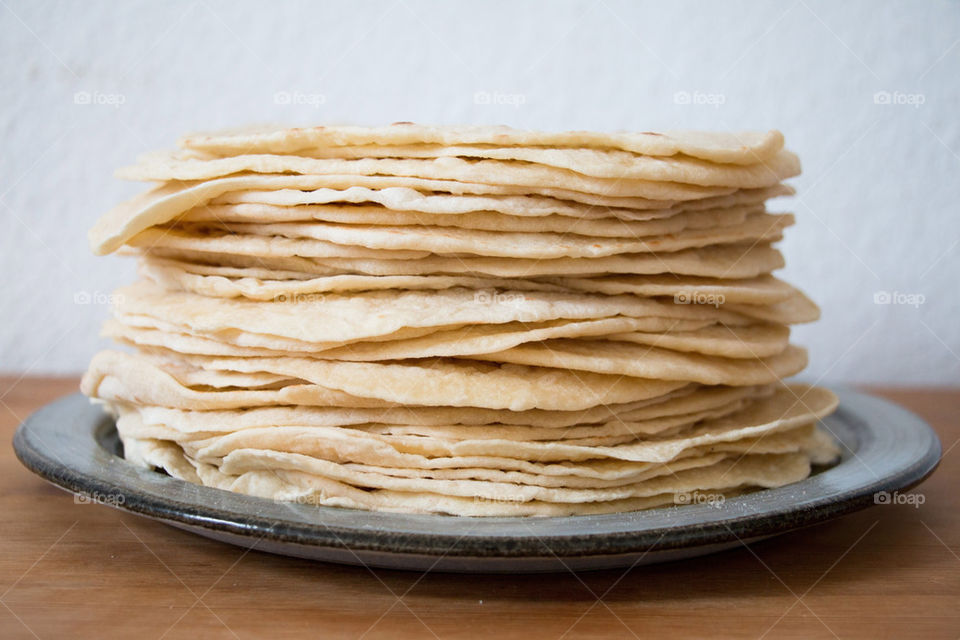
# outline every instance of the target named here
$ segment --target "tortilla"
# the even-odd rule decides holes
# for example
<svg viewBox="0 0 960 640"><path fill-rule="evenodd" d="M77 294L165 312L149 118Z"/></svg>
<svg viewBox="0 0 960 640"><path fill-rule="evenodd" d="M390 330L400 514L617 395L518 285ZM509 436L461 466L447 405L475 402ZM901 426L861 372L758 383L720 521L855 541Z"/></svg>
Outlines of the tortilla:
<svg viewBox="0 0 960 640"><path fill-rule="evenodd" d="M757 213L748 217L741 223L712 228L690 230L685 233L639 238L588 237L574 234L501 232L447 227L347 225L325 222L262 224L237 223L193 226L179 229L154 229L143 232L129 241L130 246L168 247L261 256L293 256L327 258L349 257L387 259L414 259L431 255L472 255L531 259L590 258L650 252L673 252L696 247L751 242L769 242L780 238L784 228L793 224L793 216Z"/></svg>
<svg viewBox="0 0 960 640"><path fill-rule="evenodd" d="M501 185L477 184L456 181L390 176L288 175L240 174L204 181L169 181L115 207L101 217L89 232L90 245L95 255L104 255L117 250L130 238L150 227L166 223L183 213L226 193L259 189L349 189L357 187L382 190L394 187L404 188L405 192L389 195L405 203L412 189L454 194L495 195L532 195L576 201L593 207L628 208L646 209L651 206L665 208L673 205L673 201L658 201L640 197L616 197L608 195L588 194L570 190L543 187L531 191L528 187ZM540 207L539 211L555 213L556 209Z"/></svg>
<svg viewBox="0 0 960 640"><path fill-rule="evenodd" d="M415 158L373 157L357 159L322 158L264 154L202 159L180 152L162 152L142 157L137 165L117 170L117 177L141 181L208 180L238 173L322 175L329 174L356 175L385 175L546 188L560 188L617 197L641 197L659 200L692 200L731 192L730 188L761 188L770 186L799 173L799 160L791 152L783 151L766 161L747 166L739 165L723 166L701 160L678 157L665 159L622 154L611 159L609 153L583 150L578 151L560 150L515 149L504 154L520 156L521 162L485 159L463 159L454 155L427 159ZM578 166L576 171L557 167L571 164ZM496 151L486 150L476 157L482 158ZM553 165L538 163L544 159L552 159Z"/></svg>
<svg viewBox="0 0 960 640"><path fill-rule="evenodd" d="M359 259L243 256L211 252L172 250L160 248L150 249L149 255L205 263L221 263L241 267L255 266L301 272L307 274L328 275L342 273L377 276L418 275L472 275L489 277L527 279L545 276L584 276L607 275L613 273L639 275L672 273L685 276L718 277L733 279L752 278L769 273L784 266L783 255L768 245L754 243L750 245L723 245L668 253L626 254L601 258L580 259L570 258L544 259L430 256L416 260L374 260Z"/></svg>
<svg viewBox="0 0 960 640"><path fill-rule="evenodd" d="M442 329L421 336L402 339L353 342L338 346L328 344L288 343L289 349L272 349L268 346L245 346L256 342L256 338L245 336L226 339L194 334L183 328L166 326L162 328L127 325L113 319L104 325L102 335L132 346L157 347L184 354L242 357L253 356L275 357L289 355L307 355L319 358L364 361L460 356L498 351L531 341L563 337L603 336L610 334L612 339L643 341L643 336L662 336L658 331L696 328L703 325L710 326L707 321L679 320L664 318L637 318L616 317L582 321L555 320L543 323L510 323ZM680 344L692 350L707 349L715 342L725 344L731 341L730 334L721 334L719 340L690 331L679 333ZM773 341L785 347L779 336L750 336L751 349L758 351L769 350ZM655 333L638 333L614 334L610 332L624 330L648 329Z"/></svg>
<svg viewBox="0 0 960 640"><path fill-rule="evenodd" d="M331 294L319 297L265 303L251 300L210 298L186 292L167 291L147 282L118 289L115 308L118 316L146 316L170 324L189 328L198 335L242 332L309 343L342 344L379 336L390 336L401 330L461 325L482 325L512 322L533 323L554 320L584 320L624 316L634 318L666 318L679 320L736 321L737 315L714 307L699 305L681 305L633 296L592 296L582 293L518 292L456 288L438 291L372 291L347 295ZM438 316L436 309L443 309L445 314Z"/></svg>
<svg viewBox="0 0 960 640"><path fill-rule="evenodd" d="M635 238L678 233L686 229L701 229L743 223L749 214L764 213L763 205L742 206L696 211L685 211L638 221L609 216L593 218L549 214L539 217L528 217L485 211L437 214L390 210L382 207L351 205L312 205L284 206L255 204L209 205L188 211L178 218L178 222L237 223L304 223L313 221L355 225L454 227L484 231L526 233L534 234L548 232L586 236Z"/></svg>
<svg viewBox="0 0 960 640"><path fill-rule="evenodd" d="M342 146L432 144L447 145L470 144L616 149L649 156L670 156L681 154L721 163L750 164L770 158L783 147L783 136L778 131L722 133L716 132L678 131L609 134L583 131L556 133L522 131L505 127L440 127L398 123L387 127L328 126L284 129L276 128L247 129L242 131L191 135L181 138L180 147L227 155L254 151L262 153L290 153L305 149Z"/></svg>

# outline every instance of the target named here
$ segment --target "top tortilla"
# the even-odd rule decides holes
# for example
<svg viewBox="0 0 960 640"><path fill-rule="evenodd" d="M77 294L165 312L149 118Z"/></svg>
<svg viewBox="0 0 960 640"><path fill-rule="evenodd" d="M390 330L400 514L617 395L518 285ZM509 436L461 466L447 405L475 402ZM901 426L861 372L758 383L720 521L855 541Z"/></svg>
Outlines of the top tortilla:
<svg viewBox="0 0 960 640"><path fill-rule="evenodd" d="M306 128L263 127L241 131L187 135L178 142L182 148L221 154L256 153L290 153L311 148L335 146L435 144L449 145L480 144L511 146L583 147L595 149L616 149L648 156L671 156L680 154L720 163L749 164L769 159L783 147L783 135L775 130L764 132L719 132L685 131L600 133L584 131L573 131L559 133L524 131L502 126L428 126L409 123L396 123L390 126L374 127L344 126L321 126Z"/></svg>

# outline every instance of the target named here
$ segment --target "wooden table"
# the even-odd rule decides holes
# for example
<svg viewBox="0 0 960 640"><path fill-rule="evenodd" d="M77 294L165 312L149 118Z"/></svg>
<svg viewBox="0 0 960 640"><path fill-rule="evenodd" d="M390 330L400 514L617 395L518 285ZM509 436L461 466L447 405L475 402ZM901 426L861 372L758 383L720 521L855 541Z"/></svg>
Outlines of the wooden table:
<svg viewBox="0 0 960 640"><path fill-rule="evenodd" d="M462 638L661 637L954 638L960 636L960 434L960 390L874 390L918 413L937 429L946 451L938 472L915 491L924 494L925 504L878 506L823 525L706 558L624 571L526 576L467 576L411 573L330 565L246 551L94 504L80 504L21 467L8 444L0 453L0 591L0 638L278 638L308 636L322 638ZM76 379L0 379L0 430L8 443L18 423L40 405L76 389Z"/></svg>

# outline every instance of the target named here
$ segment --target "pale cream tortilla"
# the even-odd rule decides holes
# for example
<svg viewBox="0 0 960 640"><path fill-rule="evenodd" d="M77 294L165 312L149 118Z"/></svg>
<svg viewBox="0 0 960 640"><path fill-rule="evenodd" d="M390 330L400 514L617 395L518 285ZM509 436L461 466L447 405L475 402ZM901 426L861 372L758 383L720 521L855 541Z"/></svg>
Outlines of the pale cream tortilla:
<svg viewBox="0 0 960 640"><path fill-rule="evenodd" d="M786 325L761 323L737 327L716 324L690 331L644 332L637 331L602 335L601 339L616 342L625 342L651 346L665 349L731 358L743 358L752 359L769 357L783 352L788 346L790 330ZM577 336L585 339L590 336Z"/></svg>
<svg viewBox="0 0 960 640"><path fill-rule="evenodd" d="M229 475L240 475L265 468L305 473L368 489L408 492L420 491L445 496L520 503L537 502L582 504L587 503L606 503L636 497L650 497L671 491L678 492L695 489L705 490L740 486L743 481L742 471L751 469L754 458L753 454L740 459L723 461L707 467L662 474L637 482L601 488L548 487L491 481L406 478L364 471L309 457L269 451L239 450L226 458L219 467L220 471ZM790 460L795 460L800 474L806 462L806 473L809 473L809 460L802 453L778 455L781 468L776 471L785 476L792 477ZM718 469L717 473L705 477L704 470L713 468ZM699 486L693 484L690 476L694 477Z"/></svg>
<svg viewBox="0 0 960 640"><path fill-rule="evenodd" d="M675 274L656 274L652 275L612 275L590 278L545 278L540 281L568 289L612 295L629 294L652 297L663 296L671 297L679 304L712 304L717 306L733 304L760 305L772 305L795 297L799 291L789 284L770 275L742 279L683 276Z"/></svg>
<svg viewBox="0 0 960 640"><path fill-rule="evenodd" d="M300 257L326 259L334 258L390 260L411 260L432 256L428 251L387 251L314 240L305 241L273 236L235 235L225 231L215 232L205 229L185 229L178 227L156 227L147 229L127 240L127 246L145 250L175 250L205 253L221 253L256 257Z"/></svg>
<svg viewBox="0 0 960 640"><path fill-rule="evenodd" d="M522 344L504 351L486 354L473 354L472 358L494 362L589 372L595 374L616 375L665 380L683 380L711 385L716 384L764 384L797 374L807 365L807 354L803 348L791 345L775 355L762 358L727 358L675 351L639 344L612 341L559 339L542 342ZM288 374L279 370L271 372Z"/></svg>
<svg viewBox="0 0 960 640"><path fill-rule="evenodd" d="M115 174L120 178L155 182L170 181L208 181L247 174L281 177L290 174L307 177L344 176L382 176L412 179L435 180L521 188L526 192L545 194L552 189L616 198L637 198L674 201L693 200L729 194L737 188L733 186L703 186L680 183L632 179L593 178L568 171L539 166L489 160L469 161L452 158L432 160L384 159L344 160L317 160L287 156L240 156L210 160L181 159L173 155L156 154L142 160L141 164L118 170ZM750 186L757 187L772 186L780 181L778 174L771 171L767 182Z"/></svg>
<svg viewBox="0 0 960 640"><path fill-rule="evenodd" d="M715 162L737 164L751 164L768 159L783 147L783 136L779 131L730 133L686 131L600 133L585 131L559 133L524 131L502 126L428 126L409 123L400 123L382 127L324 126L305 128L263 128L232 132L197 134L181 137L180 147L227 155L242 153L292 153L300 150L335 146L435 144L446 145L480 144L504 147L529 146L617 149L648 156L671 156L682 154Z"/></svg>
<svg viewBox="0 0 960 640"><path fill-rule="evenodd" d="M167 326L162 328L128 325L116 320L108 320L101 334L122 343L144 348L157 347L185 354L237 357L259 356L268 357L307 355L312 357L356 361L376 361L415 358L463 356L500 351L526 342L563 337L603 337L610 334L612 339L645 343L645 336L660 336L662 331L693 328L684 332L678 332L671 348L704 352L735 350L742 340L743 348L770 355L769 351L785 348L787 332L744 332L738 327L724 332L696 333L697 325L710 325L705 321L686 321L663 318L635 318L616 317L582 321L559 320L533 324L517 323L469 326L438 330L422 336L403 339L353 342L342 346L333 346L323 343L288 344L292 349L273 349L263 346L244 346L255 342L250 336L223 338L219 336L205 336ZM640 329L649 329L648 333L635 333ZM612 332L626 330L626 334Z"/></svg>
<svg viewBox="0 0 960 640"><path fill-rule="evenodd" d="M297 382L286 376L259 372L250 372L246 373L236 372L210 371L188 367L177 368L169 365L165 370L181 384L187 387L202 387L216 389L248 389L253 390L279 388Z"/></svg>
<svg viewBox="0 0 960 640"><path fill-rule="evenodd" d="M450 408L395 408L385 409L297 407L250 408L246 410L194 411L148 406L124 407L125 411L135 410L143 427L163 427L170 438L180 441L193 441L243 430L286 426L295 427L354 428L395 435L445 434L444 438L460 439L475 438L499 438L515 440L558 440L601 435L633 434L637 437L661 433L682 426L688 426L708 415L716 417L742 408L748 402L768 397L774 392L774 385L752 387L703 387L692 390L684 388L653 400L608 408L605 412L597 409L565 415L554 412L518 412L465 410ZM537 424L521 424L526 418Z"/></svg>
<svg viewBox="0 0 960 640"><path fill-rule="evenodd" d="M139 247L163 247L258 256L283 257L414 259L434 255L468 255L525 259L592 258L652 252L667 253L716 245L774 241L782 237L783 229L795 223L793 216L757 213L749 216L742 223L692 230L682 233L643 237L591 237L574 234L501 232L447 227L360 225L319 222L262 224L248 223L203 223L169 229L149 229L129 240L128 245Z"/></svg>
<svg viewBox="0 0 960 640"><path fill-rule="evenodd" d="M539 217L528 217L484 211L455 214L437 214L390 210L382 207L354 205L313 205L283 206L250 203L240 204L210 205L190 210L178 218L177 222L240 223L255 223L260 224L322 222L357 225L451 227L484 231L515 233L553 233L620 238L633 238L678 233L688 229L702 229L743 223L748 215L765 212L763 205L734 206L729 208L682 212L646 220L634 221L615 217L589 218L549 214Z"/></svg>
<svg viewBox="0 0 960 640"><path fill-rule="evenodd" d="M820 316L820 308L799 289L795 289L790 297L772 304L764 305L742 304L734 304L726 305L726 310L748 316L757 320L775 323L799 323L812 322L818 320Z"/></svg>
<svg viewBox="0 0 960 640"><path fill-rule="evenodd" d="M239 173L321 175L384 175L539 188L559 188L616 197L640 197L663 200L690 200L728 193L730 188L764 188L798 174L800 170L799 160L792 152L782 151L766 161L750 165L722 165L685 157L663 159L623 154L612 161L600 151L516 149L503 154L524 156L523 161L484 159L463 159L454 155L434 158L374 157L355 159L325 158L262 154L200 159L181 152L160 152L143 156L136 165L119 169L115 174L120 178L145 181L207 180ZM553 166L541 162L552 158Z"/></svg>
<svg viewBox="0 0 960 640"><path fill-rule="evenodd" d="M242 174L204 181L174 181L161 184L115 207L102 216L88 233L91 248L96 255L104 255L117 250L130 238L148 228L166 223L185 212L229 192L262 189L287 189L310 190L328 188L343 190L355 187L382 190L392 187L405 188L404 193L385 196L402 202L407 201L415 189L455 194L515 195L530 195L531 189L527 187L482 184L390 176L325 175L320 176ZM618 208L649 208L655 201L645 198L619 198L606 195L587 194L565 189L542 188L532 190L536 194L581 202L588 205ZM672 206L674 202L666 202L659 206Z"/></svg>
<svg viewBox="0 0 960 640"><path fill-rule="evenodd" d="M599 405L586 410L562 411L531 410L518 412L476 408L395 406L375 408L349 407L287 406L280 400L276 406L263 406L240 409L179 409L148 404L118 401L117 406L134 407L145 424L168 426L187 436L202 432L230 432L242 429L273 426L353 426L375 423L422 426L462 425L467 426L507 425L527 428L562 429L585 426L601 427L622 422L640 422L662 417L707 410L748 397L765 397L772 393L772 387L701 387L697 385L686 385L661 396L626 404Z"/></svg>
<svg viewBox="0 0 960 640"><path fill-rule="evenodd" d="M462 215L467 213L490 212L517 217L539 218L553 215L577 219L597 219L616 217L625 219L648 220L669 217L688 209L756 205L775 195L785 195L786 184L764 189L739 191L725 196L683 202L637 198L615 199L550 189L551 196L527 192L521 188L382 176L355 176L357 184L352 186L346 176L324 176L309 180L323 184L333 184L337 187L284 187L279 183L251 175L257 183L264 183L264 187L231 190L209 200L209 207L243 204L286 208L285 217L300 216L298 207L321 206L378 206L386 210L413 214L448 215Z"/></svg>
<svg viewBox="0 0 960 640"><path fill-rule="evenodd" d="M736 323L738 316L712 306L679 304L634 296L592 296L581 293L482 291L455 289L436 291L374 291L349 295L331 294L319 298L265 303L251 300L210 298L186 292L168 291L146 282L118 289L115 307L118 316L142 315L190 329L200 335L235 331L300 341L330 344L353 342L378 336L390 336L401 330L460 325L499 324L510 322L534 323L560 319L583 320L623 316L635 318L649 317Z"/></svg>
<svg viewBox="0 0 960 640"><path fill-rule="evenodd" d="M719 279L671 274L651 275L620 275L585 278L504 279L467 276L380 276L346 275L314 276L310 274L257 267L216 266L144 255L139 264L140 274L167 289L187 291L210 297L242 297L255 300L278 301L309 299L310 295L351 291L445 289L460 287L477 290L507 289L518 291L536 291L600 293L610 295L632 294L644 297L667 297L679 304L703 304L717 306L733 304L770 305L795 297L798 292L794 287L769 275L743 279Z"/></svg>
<svg viewBox="0 0 960 640"><path fill-rule="evenodd" d="M447 480L481 480L552 487L590 488L620 486L687 469L710 465L737 453L727 452L706 453L694 452L665 465L652 463L627 463L607 461L591 461L575 464L537 463L534 470L502 469L490 466L437 468L428 470L411 467L387 467L379 465L348 462L343 464L344 468L404 478L420 478L426 475L432 478ZM166 440L163 432L142 423L138 414L127 412L116 421L124 444L134 443L135 448L127 458L135 464L165 468L174 458L174 451L182 457L185 452L174 440ZM755 453L780 453L789 451L791 446L777 446L777 440L785 439L783 433L765 437L754 449ZM138 445L147 442L162 444L163 457L154 462L146 460L151 456ZM177 477L182 477L183 468L176 466L169 473ZM505 467L522 461L505 459ZM784 434L796 441L795 431ZM198 477L189 481L201 483ZM193 463L200 463L192 458Z"/></svg>
<svg viewBox="0 0 960 640"><path fill-rule="evenodd" d="M684 441L701 437L689 433L645 441L647 449L668 447L676 455L668 461L646 462L615 457L529 461L525 456L505 457L499 454L511 450L535 447L548 452L558 447L582 451L585 447L569 441L531 442L490 441L486 444L475 439L462 441L437 440L432 448L439 451L462 445L466 449L489 448L495 455L451 455L427 456L402 450L402 442L411 440L351 429L280 427L274 430L258 428L198 439L182 438L182 432L166 430L158 425L146 425L138 412L125 411L117 421L122 438L173 438L194 461L215 465L235 451L279 451L335 462L349 468L371 468L380 473L402 477L416 477L500 472L526 474L526 483L548 485L570 479L582 479L585 484L619 484L663 466L670 468L715 453L744 455L751 453L777 453L803 451L819 462L830 462L838 453L838 447L828 435L810 423L802 423L791 417L789 426L774 424L764 429L761 434L742 437L727 432L721 440L695 446L683 446ZM601 448L606 451L622 450L636 445Z"/></svg>
<svg viewBox="0 0 960 640"><path fill-rule="evenodd" d="M466 516L561 516L621 512L690 502L689 495L701 492L712 498L734 495L742 488L750 486L774 487L797 481L809 474L809 459L804 455L748 457L748 463L711 468L711 477L723 478L718 483L725 485L737 483L735 488L707 488L703 474L681 479L685 484L676 484L677 493L666 493L644 498L634 498L604 502L577 503L521 502L517 500L468 498L419 492L407 492L382 489L373 491L358 488L326 478L301 472L260 468L237 476L225 475L212 465L194 462L180 452L177 460L171 460L171 452L164 450L164 443L147 440L134 445L145 459L145 466L159 466L177 477L194 478L209 486L269 499L326 506L400 512L431 513Z"/></svg>
<svg viewBox="0 0 960 640"><path fill-rule="evenodd" d="M605 458L635 463L668 463L687 452L707 447L716 447L789 430L806 425L832 412L838 403L836 397L827 390L798 385L779 388L773 395L749 404L737 412L700 422L689 432L667 438L641 438L620 446L583 446L560 441L532 441L481 439L458 440L412 436L391 436L351 429L312 427L312 436L289 438L288 433L296 435L296 427L285 433L283 429L246 429L213 439L196 456L200 459L219 459L256 442L271 444L265 449L292 453L340 462L369 460L372 455L391 465L426 468L431 464L422 458L449 458L485 456L513 458L526 461L553 462L574 462ZM322 431L323 437L315 436Z"/></svg>
<svg viewBox="0 0 960 640"><path fill-rule="evenodd" d="M294 384L277 389L259 390L221 390L209 387L197 389L186 386L157 364L141 356L111 351L101 351L95 355L81 381L81 391L93 400L111 404L143 404L192 410L234 409L244 407L283 405L346 407L389 407L392 403L370 398L358 398L342 392L310 383Z"/></svg>
<svg viewBox="0 0 960 640"><path fill-rule="evenodd" d="M242 256L220 253L158 248L150 249L149 254L158 257L193 262L285 270L306 274L327 275L411 276L446 275L528 279L548 276L572 276L589 277L613 274L646 275L673 273L678 275L733 279L752 278L769 273L784 266L783 254L766 243L748 245L722 245L661 254L633 254L587 259L561 258L551 260L510 258L432 256L415 260L395 260Z"/></svg>
<svg viewBox="0 0 960 640"><path fill-rule="evenodd" d="M630 344L580 340L557 340L546 343L531 343L493 354L478 354L465 358L375 362L354 362L291 357L273 358L226 358L180 354L179 359L202 369L244 372L263 372L305 380L353 395L403 404L433 406L472 406L519 411L534 408L574 410L606 403L623 403L662 395L689 382L725 385L748 385L767 384L800 372L808 362L805 349L791 345L780 354L755 360L722 358ZM550 392L559 393L565 388L570 397L549 397Z"/></svg>
<svg viewBox="0 0 960 640"><path fill-rule="evenodd" d="M378 189L355 186L342 189L322 188L303 190L284 188L229 191L210 200L210 206L245 204L281 206L292 210L285 217L296 216L296 207L303 205L333 205L337 203L376 204L392 211L441 215L492 212L518 217L543 217L554 215L584 220L610 218L638 221L660 219L687 212L761 205L770 198L792 195L796 190L783 183L760 189L744 189L720 196L687 201L676 201L633 199L598 199L587 194L576 194L576 201L557 194L553 197L534 195L476 195L457 187L457 194L442 193L441 184L421 185L431 190L423 193L412 188L384 186ZM357 177L361 181L374 181L373 177ZM470 188L483 189L482 185L465 185ZM395 181L399 178L382 178Z"/></svg>
<svg viewBox="0 0 960 640"><path fill-rule="evenodd" d="M653 380L562 371L513 365L493 366L478 362L446 361L428 361L406 364L359 363L288 358L220 358L182 356L183 360L202 369L273 374L310 382L269 391L211 391L185 388L148 357L108 351L96 355L82 382L85 395L106 400L181 408L218 409L281 404L301 404L349 407L374 407L396 405L467 407L521 411L532 409L575 411L606 404L621 404L656 398L687 385L684 381Z"/></svg>
<svg viewBox="0 0 960 640"><path fill-rule="evenodd" d="M384 290L440 290L454 288L465 288L482 291L497 289L508 289L516 291L548 291L561 293L570 290L559 285L529 280L475 277L471 276L381 276L347 275L314 276L310 274L256 267L239 267L217 266L163 258L149 254L140 256L138 271L141 275L168 290L186 291L210 297L240 297L264 301L293 301L310 298L312 294L318 294ZM755 298L746 298L740 301L755 302Z"/></svg>
<svg viewBox="0 0 960 640"><path fill-rule="evenodd" d="M683 155L668 157L646 156L622 151L581 148L505 147L463 145L449 146L420 144L416 145L370 145L315 148L296 153L298 157L322 159L408 158L425 159L452 158L487 159L503 161L517 161L573 171L580 174L604 178L629 178L706 185L732 185L741 188L759 187L770 181L771 176L778 175L781 179L800 173L799 159L789 151L782 150L765 160L742 164L717 163ZM214 159L219 156L197 154L198 159Z"/></svg>

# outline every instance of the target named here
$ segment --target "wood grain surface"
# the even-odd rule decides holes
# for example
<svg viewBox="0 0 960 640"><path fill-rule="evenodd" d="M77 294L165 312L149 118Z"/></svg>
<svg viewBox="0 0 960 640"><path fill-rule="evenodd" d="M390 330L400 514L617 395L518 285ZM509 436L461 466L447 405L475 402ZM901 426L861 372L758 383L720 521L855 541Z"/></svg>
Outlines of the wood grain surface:
<svg viewBox="0 0 960 640"><path fill-rule="evenodd" d="M914 492L923 496L923 505L882 505L825 524L705 558L635 569L577 574L476 576L412 573L321 564L235 548L95 504L80 503L22 468L9 445L17 424L39 406L76 389L77 379L0 378L0 431L7 444L0 451L0 638L473 638L687 637L804 638L957 638L960 634L960 437L960 390L872 390L915 411L935 427L946 451L938 471Z"/></svg>

